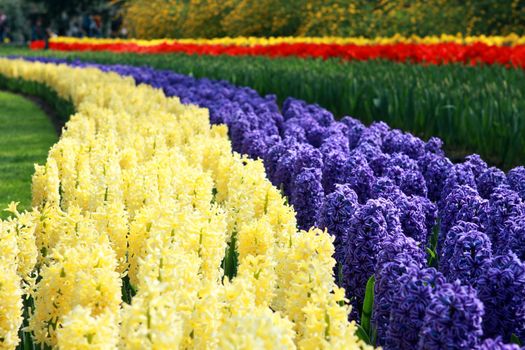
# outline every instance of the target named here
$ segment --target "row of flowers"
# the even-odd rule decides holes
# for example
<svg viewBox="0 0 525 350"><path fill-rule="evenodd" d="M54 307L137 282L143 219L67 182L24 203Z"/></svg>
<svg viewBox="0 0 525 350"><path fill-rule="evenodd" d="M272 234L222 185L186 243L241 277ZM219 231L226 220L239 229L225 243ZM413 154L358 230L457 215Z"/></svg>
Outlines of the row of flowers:
<svg viewBox="0 0 525 350"><path fill-rule="evenodd" d="M162 41L154 40L150 42L101 39L52 38L48 44L49 49L65 51L100 51L150 53L178 53L206 55L256 56L285 57L339 58L345 60L365 60L382 59L400 62L406 62L430 64L443 64L458 63L474 65L483 64L499 64L511 67L525 67L525 44L520 36L513 45L496 45L502 41L496 39L492 40L465 40L465 43L443 40L420 40L407 41L393 39L368 43L359 39L346 39L328 39L308 40L282 38L270 39L260 44L255 41L241 39L236 43L237 39L208 40L180 40ZM29 46L33 49L43 49L47 44L42 41L35 41Z"/></svg>
<svg viewBox="0 0 525 350"><path fill-rule="evenodd" d="M227 82L193 78L171 72L138 67L94 65L78 62L68 64L84 66L89 65L135 78L137 84L145 83L160 88L169 96L180 96L182 102L208 107L212 124L226 124L233 149L255 158L263 159L267 175L274 185L281 188L296 209L298 226L305 229L314 226L327 229L335 238L335 257L338 263L334 271L355 308L350 317L359 320L358 310L364 302L366 285L371 276L375 276L375 299L372 322L377 342L386 349L494 348L517 349L515 345L502 345L512 339L525 338L525 202L525 167L517 167L506 174L497 168L490 167L477 155L468 156L463 163L453 164L445 155L437 137L425 142L410 134L391 129L385 123L375 123L368 127L349 116L335 122L333 115L321 107L293 99L286 100L280 110L274 96L260 96L252 89L235 87ZM60 63L60 60L40 59Z"/></svg>
<svg viewBox="0 0 525 350"><path fill-rule="evenodd" d="M421 37L416 35L408 36L404 36L399 34L391 37L377 37L373 38L355 37L240 37L230 37L207 39L190 38L170 39L154 39L150 40L138 39L116 39L94 38L56 37L49 39L53 43L74 43L97 44L109 44L113 43L126 44L135 44L139 46L153 46L163 44L225 45L244 46L264 46L282 44L330 44L345 45L349 44L360 45L414 44L438 44L445 43L466 44L483 43L488 45L505 46L525 45L525 37L514 34L503 36L468 36L443 34L439 36L429 36Z"/></svg>
<svg viewBox="0 0 525 350"><path fill-rule="evenodd" d="M263 163L232 152L225 125L210 126L208 111L193 105L184 105L176 98L167 98L163 92L146 85L136 86L133 79L95 69L0 59L0 74L5 78L43 84L74 104L77 111L66 124L59 142L51 148L45 165L37 166L33 178L33 211L19 214L14 204L9 208L14 217L0 224L0 335L2 348L14 348L20 341L18 334L22 322L28 322L22 333L36 343L62 349L84 348L165 349L187 348L254 349L285 349L360 348L365 347L355 335L355 323L348 321L349 308L343 289L337 287L332 272L336 263L332 256L334 249L330 235L317 229L297 232L294 212L276 188L266 179Z"/></svg>

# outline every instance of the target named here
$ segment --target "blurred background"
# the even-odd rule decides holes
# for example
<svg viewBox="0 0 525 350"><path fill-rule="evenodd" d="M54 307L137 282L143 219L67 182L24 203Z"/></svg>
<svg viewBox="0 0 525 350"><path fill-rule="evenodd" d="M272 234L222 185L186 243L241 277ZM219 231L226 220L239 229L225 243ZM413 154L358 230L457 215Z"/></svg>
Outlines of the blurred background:
<svg viewBox="0 0 525 350"><path fill-rule="evenodd" d="M201 38L247 36L362 36L366 37L391 36L395 34L412 35L452 34L461 33L465 35L503 35L511 33L525 35L525 0L331 0L111 0L0 0L0 42L20 43L56 35L82 37L189 38Z"/></svg>

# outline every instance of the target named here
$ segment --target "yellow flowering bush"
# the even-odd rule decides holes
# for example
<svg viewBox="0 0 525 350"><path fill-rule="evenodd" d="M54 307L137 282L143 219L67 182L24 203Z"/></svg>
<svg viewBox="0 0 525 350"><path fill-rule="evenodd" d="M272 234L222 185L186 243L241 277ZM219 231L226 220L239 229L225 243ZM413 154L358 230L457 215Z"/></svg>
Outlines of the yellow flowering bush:
<svg viewBox="0 0 525 350"><path fill-rule="evenodd" d="M46 165L37 166L33 179L33 212L20 214L14 208L15 218L2 223L0 250L12 258L0 260L0 291L0 334L14 347L22 318L22 281L27 280L27 289L34 303L27 328L35 342L62 349L285 349L360 349L366 347L355 335L356 325L348 320L349 308L343 291L336 286L332 272L334 266L332 238L325 232L315 229L297 232L294 211L266 178L263 164L232 152L225 125L210 126L207 110L190 105L182 105L177 98L167 98L161 91L145 85L136 86L133 80L90 68L80 69L66 66L0 59L0 75L44 84L75 105L76 111L64 128L60 140L50 151Z"/></svg>
<svg viewBox="0 0 525 350"><path fill-rule="evenodd" d="M409 36L414 34L423 35L432 35L438 33L473 35L486 34L494 35L516 33L525 34L525 8L520 0L399 0L393 1L383 0L224 0L128 0L125 5L125 24L135 38L204 38L250 36L363 36L367 37L384 36L392 36L397 33Z"/></svg>

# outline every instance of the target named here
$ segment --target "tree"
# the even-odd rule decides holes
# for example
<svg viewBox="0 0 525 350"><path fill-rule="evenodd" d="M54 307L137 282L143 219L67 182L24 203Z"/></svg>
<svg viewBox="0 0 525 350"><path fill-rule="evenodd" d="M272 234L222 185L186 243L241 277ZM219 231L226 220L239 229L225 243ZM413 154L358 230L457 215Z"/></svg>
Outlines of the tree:
<svg viewBox="0 0 525 350"><path fill-rule="evenodd" d="M94 12L101 11L114 1L102 0L77 0L73 1L67 0L34 0L31 2L44 5L47 10L47 13L52 17L56 17L60 16L62 12L65 12L69 15L78 15L87 12Z"/></svg>

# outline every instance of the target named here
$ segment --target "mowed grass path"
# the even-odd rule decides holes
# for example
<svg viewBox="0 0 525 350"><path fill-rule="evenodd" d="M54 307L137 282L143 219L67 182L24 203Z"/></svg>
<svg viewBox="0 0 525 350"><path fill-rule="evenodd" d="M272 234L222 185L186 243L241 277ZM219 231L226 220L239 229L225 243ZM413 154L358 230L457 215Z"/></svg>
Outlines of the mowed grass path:
<svg viewBox="0 0 525 350"><path fill-rule="evenodd" d="M31 208L31 178L34 172L34 163L41 164L45 163L49 149L58 139L52 123L43 111L33 102L21 96L6 92L0 91L0 218L8 217L8 213L3 210L12 201L20 202L19 210Z"/></svg>

